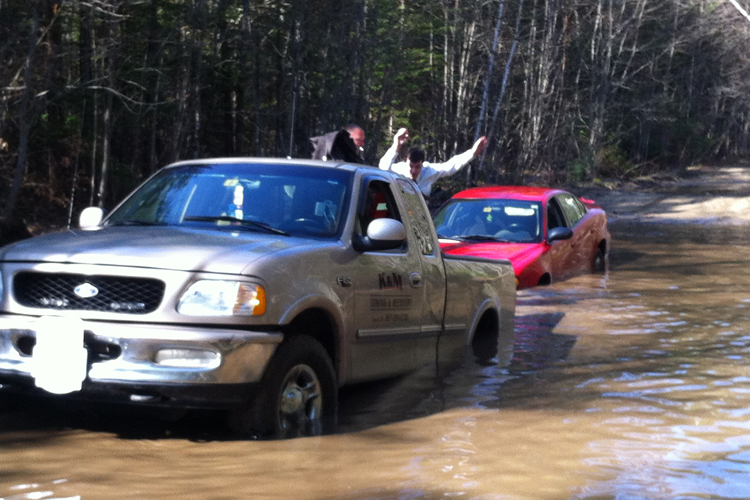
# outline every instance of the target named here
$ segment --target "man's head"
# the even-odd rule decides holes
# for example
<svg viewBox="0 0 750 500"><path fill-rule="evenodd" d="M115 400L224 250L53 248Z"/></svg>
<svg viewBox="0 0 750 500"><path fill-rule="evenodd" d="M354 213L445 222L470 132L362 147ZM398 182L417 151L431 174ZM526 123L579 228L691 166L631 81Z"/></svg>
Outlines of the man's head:
<svg viewBox="0 0 750 500"><path fill-rule="evenodd" d="M365 133L363 129L359 126L355 124L348 124L345 128L349 133L350 137L358 148L363 148L365 143Z"/></svg>
<svg viewBox="0 0 750 500"><path fill-rule="evenodd" d="M418 148L412 148L410 151L409 156L410 174L413 180L417 180L422 169L424 158L425 160L425 152Z"/></svg>

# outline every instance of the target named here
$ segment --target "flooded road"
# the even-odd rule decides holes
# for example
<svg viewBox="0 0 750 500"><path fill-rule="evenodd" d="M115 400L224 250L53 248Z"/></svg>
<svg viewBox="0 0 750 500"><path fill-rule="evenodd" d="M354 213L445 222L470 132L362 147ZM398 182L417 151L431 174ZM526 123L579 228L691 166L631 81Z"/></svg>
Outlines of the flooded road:
<svg viewBox="0 0 750 500"><path fill-rule="evenodd" d="M0 499L132 499L136 498L387 499L730 499L750 497L750 260L750 227L614 224L609 273L590 275L518 294L514 362L509 368L477 363L468 355L462 362L430 367L405 377L346 389L342 394L340 428L336 435L281 441L233 441L220 431L221 421L213 415L190 415L174 423L162 422L143 412L48 407L25 401L6 400L0 408Z"/></svg>

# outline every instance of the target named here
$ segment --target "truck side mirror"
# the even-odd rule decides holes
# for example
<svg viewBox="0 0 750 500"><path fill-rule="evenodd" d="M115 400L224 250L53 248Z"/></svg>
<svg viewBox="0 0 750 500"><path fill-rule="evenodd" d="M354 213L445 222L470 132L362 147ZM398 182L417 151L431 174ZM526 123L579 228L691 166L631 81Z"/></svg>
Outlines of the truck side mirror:
<svg viewBox="0 0 750 500"><path fill-rule="evenodd" d="M352 243L354 249L361 252L370 251L378 251L395 249L400 247L406 242L406 231L404 226L401 222L394 219L386 218L375 219L368 224L367 231L367 236L355 235Z"/></svg>
<svg viewBox="0 0 750 500"><path fill-rule="evenodd" d="M91 229L99 226L104 216L104 210L98 207L86 207L81 213L79 217L79 227L82 229Z"/></svg>
<svg viewBox="0 0 750 500"><path fill-rule="evenodd" d="M556 227L549 230L547 238L549 243L558 240L565 240L569 239L573 236L573 232L570 228L566 227Z"/></svg>

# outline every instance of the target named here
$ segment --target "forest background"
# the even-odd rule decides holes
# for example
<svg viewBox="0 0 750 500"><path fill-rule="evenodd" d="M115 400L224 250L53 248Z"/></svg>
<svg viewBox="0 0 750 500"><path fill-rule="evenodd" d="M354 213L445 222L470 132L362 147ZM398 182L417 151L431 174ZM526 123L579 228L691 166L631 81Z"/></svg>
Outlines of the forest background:
<svg viewBox="0 0 750 500"><path fill-rule="evenodd" d="M23 218L39 231L64 227L87 205L111 208L156 169L174 160L221 156L309 157L309 138L357 122L366 132L365 160L375 165L399 127L409 127L412 145L422 146L434 162L465 150L482 134L491 139L482 157L443 185L447 193L468 185L537 183L563 185L658 174L699 162L715 162L747 157L750 149L750 17L746 0L63 0L0 0L0 216Z"/></svg>

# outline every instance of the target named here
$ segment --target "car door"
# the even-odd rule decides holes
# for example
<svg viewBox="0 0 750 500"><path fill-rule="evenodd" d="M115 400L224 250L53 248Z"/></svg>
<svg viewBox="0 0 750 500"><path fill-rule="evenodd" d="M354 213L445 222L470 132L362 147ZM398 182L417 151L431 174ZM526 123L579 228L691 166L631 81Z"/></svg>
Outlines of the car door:
<svg viewBox="0 0 750 500"><path fill-rule="evenodd" d="M570 250L565 267L564 274L561 278L575 273L590 266L593 261L596 244L593 240L592 224L589 217L587 217L587 210L580 200L571 194L566 193L556 195L555 198L564 214L568 225L573 231L573 237L568 240Z"/></svg>
<svg viewBox="0 0 750 500"><path fill-rule="evenodd" d="M356 332L351 351L351 381L372 379L405 372L414 368L421 361L420 342L425 288L423 284L421 260L419 247L407 232L407 243L400 248L386 251L366 251L357 255L352 271L352 284L354 291L354 325ZM402 209L398 206L390 179L375 175L363 179L362 189L356 215L355 232L365 235L370 221L383 217L404 221Z"/></svg>
<svg viewBox="0 0 750 500"><path fill-rule="evenodd" d="M547 264L553 282L562 279L567 273L573 259L571 255L573 251L572 241L570 240L558 240L549 242L549 248L547 254ZM556 196L553 196L547 201L546 206L547 236L550 230L559 227L569 227L568 221Z"/></svg>

